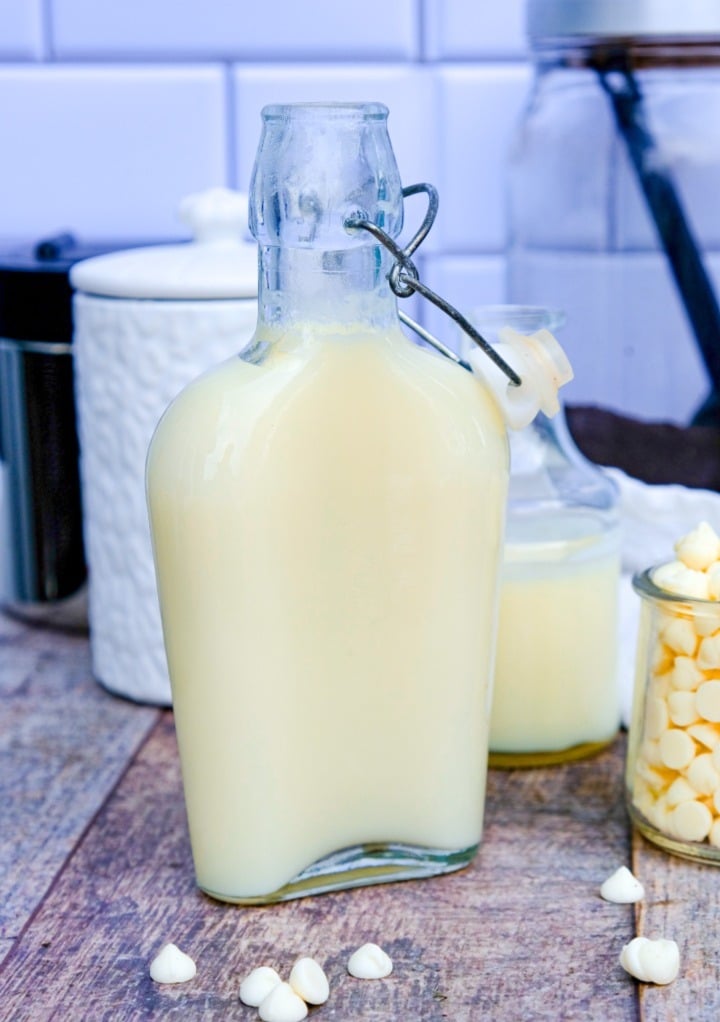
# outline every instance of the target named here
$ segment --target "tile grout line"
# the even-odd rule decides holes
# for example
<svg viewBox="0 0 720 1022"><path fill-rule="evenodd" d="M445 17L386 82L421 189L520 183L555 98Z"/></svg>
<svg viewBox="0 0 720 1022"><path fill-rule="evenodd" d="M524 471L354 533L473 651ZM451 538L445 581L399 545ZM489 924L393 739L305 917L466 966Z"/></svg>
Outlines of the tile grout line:
<svg viewBox="0 0 720 1022"><path fill-rule="evenodd" d="M225 143L226 187L233 189L239 187L239 183L237 179L238 171L238 143L236 125L237 120L236 113L236 106L235 83L232 62L226 62L224 66L224 83L225 115L224 119Z"/></svg>
<svg viewBox="0 0 720 1022"><path fill-rule="evenodd" d="M38 65L53 63L55 61L53 41L53 31L52 0L40 0L41 45L42 55Z"/></svg>

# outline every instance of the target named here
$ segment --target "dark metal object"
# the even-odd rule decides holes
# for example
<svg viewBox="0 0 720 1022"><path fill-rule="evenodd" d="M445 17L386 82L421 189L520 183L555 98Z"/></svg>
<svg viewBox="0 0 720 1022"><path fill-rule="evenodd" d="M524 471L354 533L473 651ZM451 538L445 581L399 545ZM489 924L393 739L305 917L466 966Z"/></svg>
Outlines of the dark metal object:
<svg viewBox="0 0 720 1022"><path fill-rule="evenodd" d="M5 553L7 576L2 597L12 604L45 603L65 599L78 591L86 578L73 383L73 365L70 345L59 342L37 343L0 338L0 454L6 470L5 503L7 542Z"/></svg>
<svg viewBox="0 0 720 1022"><path fill-rule="evenodd" d="M65 233L27 245L20 245L0 251L0 469L4 491L0 505L0 548L4 574L0 587L0 599L6 609L39 622L82 627L87 626L84 596L86 575L72 349L72 293L68 271L77 261L130 245L107 243L80 244L72 234Z"/></svg>

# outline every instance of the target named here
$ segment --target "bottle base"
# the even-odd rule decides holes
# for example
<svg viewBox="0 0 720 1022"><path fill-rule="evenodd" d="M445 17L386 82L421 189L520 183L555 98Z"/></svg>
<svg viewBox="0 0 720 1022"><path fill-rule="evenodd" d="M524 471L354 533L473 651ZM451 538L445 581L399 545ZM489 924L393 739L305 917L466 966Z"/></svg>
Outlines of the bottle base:
<svg viewBox="0 0 720 1022"><path fill-rule="evenodd" d="M215 891L199 883L201 890L214 900L245 905L266 905L308 896L383 883L424 878L455 872L469 865L479 849L479 843L459 850L445 850L391 843L379 843L349 847L315 862L282 887L272 893L250 896L237 895Z"/></svg>
<svg viewBox="0 0 720 1022"><path fill-rule="evenodd" d="M642 815L629 798L627 804L630 817L635 828L650 842L664 851L687 860L699 862L710 865L720 866L720 848L710 845L708 841L685 841L671 837L659 830Z"/></svg>
<svg viewBox="0 0 720 1022"><path fill-rule="evenodd" d="M591 757L598 754L611 744L617 736L613 735L607 739L601 741L581 743L564 749L543 751L528 752L498 751L490 750L489 754L488 763L491 768L508 769L542 767L561 764Z"/></svg>

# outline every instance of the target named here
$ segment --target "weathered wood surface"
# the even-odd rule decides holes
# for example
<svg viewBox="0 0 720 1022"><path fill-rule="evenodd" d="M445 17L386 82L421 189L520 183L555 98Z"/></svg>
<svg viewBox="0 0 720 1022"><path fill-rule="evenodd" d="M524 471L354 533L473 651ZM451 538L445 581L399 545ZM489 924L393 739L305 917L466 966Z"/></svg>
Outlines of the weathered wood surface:
<svg viewBox="0 0 720 1022"><path fill-rule="evenodd" d="M270 908L244 909L216 904L195 891L184 817L172 721L168 713L137 757L50 891L0 974L0 999L6 1018L36 1020L73 1018L80 1004L87 1019L253 1019L257 1013L237 1002L239 978L257 963L272 963L286 972L297 954L313 954L326 964L333 988L332 1000L314 1015L341 1020L539 1019L635 1019L636 988L616 963L620 949L633 933L632 909L604 904L596 892L601 880L630 854L619 785L621 745L590 763L524 774L493 772L490 779L486 839L476 865L455 876L341 893ZM171 939L197 958L199 977L186 987L159 988L150 981L146 968L154 952ZM386 945L396 963L392 978L381 983L363 983L346 976L344 964L351 950L369 939Z"/></svg>
<svg viewBox="0 0 720 1022"><path fill-rule="evenodd" d="M3 812L0 911L10 906L16 937L0 968L0 1020L16 1021L250 1020L258 1017L236 997L241 976L258 963L273 964L286 974L297 954L313 954L326 965L333 989L329 1003L310 1014L320 1020L383 1022L582 1020L714 1020L720 1015L720 958L714 937L720 892L720 871L672 858L631 837L622 799L623 739L594 760L543 770L490 773L484 843L474 866L453 876L339 893L273 907L247 909L217 904L196 891L186 829L172 715L132 706L103 693L90 679L86 641L7 625L2 630L2 787L11 797L11 814ZM640 932L677 938L683 957L681 977L668 988L643 987L628 977L618 965L619 950L635 933L635 909L607 904L597 895L600 882L621 863L632 864L649 892L637 918ZM157 987L148 976L148 963L160 946L171 939L198 960L197 979L182 987ZM378 982L353 981L344 970L349 952L368 939L384 944L396 965L391 978ZM50 711L45 724L33 723L13 703L22 693ZM12 730L23 734L19 752L12 753Z"/></svg>
<svg viewBox="0 0 720 1022"><path fill-rule="evenodd" d="M4 958L85 830L127 766L129 760L158 717L158 711L130 705L103 692L91 677L87 639L26 626L0 614L0 962Z"/></svg>
<svg viewBox="0 0 720 1022"><path fill-rule="evenodd" d="M662 988L640 984L641 1019L645 1022L695 1022L699 1020L718 1020L720 1015L720 871L717 867L690 862L664 853L638 835L633 838L633 868L646 886L646 897L638 907L638 933L652 938L667 937L676 940L680 948L681 970L678 979L672 985Z"/></svg>

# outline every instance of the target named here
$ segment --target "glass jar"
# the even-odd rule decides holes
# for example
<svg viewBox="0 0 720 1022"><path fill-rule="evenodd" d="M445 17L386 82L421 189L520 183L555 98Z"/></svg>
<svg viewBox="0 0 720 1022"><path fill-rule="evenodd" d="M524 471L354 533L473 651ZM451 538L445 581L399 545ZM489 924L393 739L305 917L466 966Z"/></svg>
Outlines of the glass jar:
<svg viewBox="0 0 720 1022"><path fill-rule="evenodd" d="M164 414L150 446L147 481L156 568L195 869L200 888L224 901L267 903L339 888L444 873L471 862L482 835L491 672L509 460L506 434L498 405L479 379L450 361L411 343L403 332L388 277L393 258L368 232L347 226L348 219L366 219L396 238L404 218L401 183L387 132L387 109L378 104L268 106L252 179L249 222L260 247L257 333L246 349L188 387Z"/></svg>
<svg viewBox="0 0 720 1022"><path fill-rule="evenodd" d="M634 701L629 732L626 777L627 804L634 824L645 837L665 850L684 857L720 864L720 604L716 601L684 597L662 590L653 581L653 568L634 576L633 585L641 600Z"/></svg>
<svg viewBox="0 0 720 1022"><path fill-rule="evenodd" d="M696 0L691 4L646 3L641 0L528 0L528 25L536 71L532 92L513 144L509 164L509 299L519 303L543 303L566 309L579 341L567 351L582 387L582 402L616 406L616 410L645 418L710 424L720 422L720 315L717 298L718 273L714 254L720 249L720 208L713 198L720 189L720 134L709 126L720 123L720 6L712 0Z"/></svg>
<svg viewBox="0 0 720 1022"><path fill-rule="evenodd" d="M620 567L620 530L616 491L613 483L579 453L572 440L562 410L552 418L541 413L524 429L510 431L511 470L502 576L490 741L490 766L527 767L558 763L591 755L612 741L619 728L620 708L617 678L617 608ZM542 329L554 331L565 321L563 313L538 307L500 306L477 309L471 319L488 341L496 345L507 327L526 335Z"/></svg>

